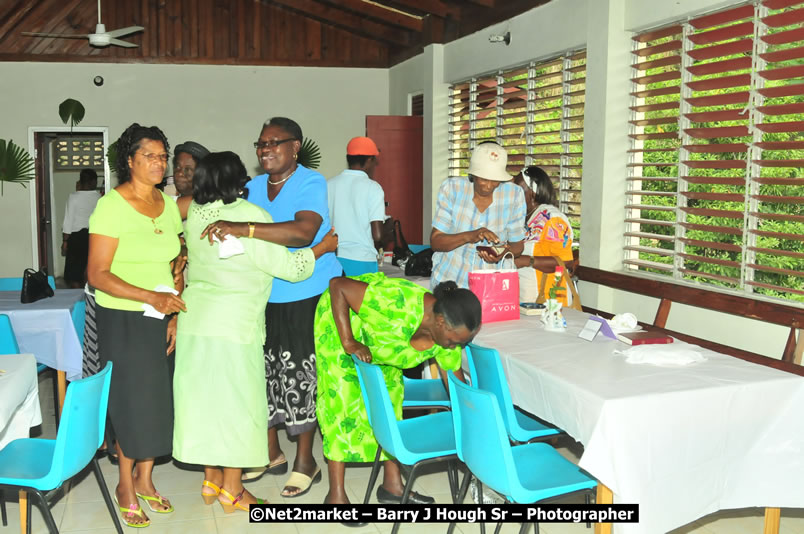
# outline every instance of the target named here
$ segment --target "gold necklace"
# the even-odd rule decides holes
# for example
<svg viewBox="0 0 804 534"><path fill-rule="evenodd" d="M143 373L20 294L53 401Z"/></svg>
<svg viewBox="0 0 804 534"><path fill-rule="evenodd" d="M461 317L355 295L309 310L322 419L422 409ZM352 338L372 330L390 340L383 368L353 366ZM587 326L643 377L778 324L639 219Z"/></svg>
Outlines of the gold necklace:
<svg viewBox="0 0 804 534"><path fill-rule="evenodd" d="M132 184L131 190L134 196L151 206L155 205L155 201L153 198L153 194L151 194L151 202L149 202L144 198L138 195ZM156 219L149 217L151 220L154 227L154 234L160 235L164 232L157 226Z"/></svg>
<svg viewBox="0 0 804 534"><path fill-rule="evenodd" d="M270 180L270 178L268 179L268 183L272 185L279 185L285 182L291 178L295 173L298 168L298 166L292 173L282 180L278 181L275 182Z"/></svg>

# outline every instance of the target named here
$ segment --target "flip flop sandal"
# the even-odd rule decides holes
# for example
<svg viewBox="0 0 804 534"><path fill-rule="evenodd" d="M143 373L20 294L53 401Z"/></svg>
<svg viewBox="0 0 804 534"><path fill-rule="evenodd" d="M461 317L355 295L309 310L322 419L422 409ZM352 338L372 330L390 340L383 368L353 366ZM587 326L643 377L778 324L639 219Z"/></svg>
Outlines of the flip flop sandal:
<svg viewBox="0 0 804 534"><path fill-rule="evenodd" d="M292 472L281 493L281 496L285 498L295 498L300 497L308 492L313 484L320 482L322 477L321 470L318 466L312 477L306 475L302 473L294 471ZM293 487L301 489L298 493L292 494L286 494L286 488Z"/></svg>
<svg viewBox="0 0 804 534"><path fill-rule="evenodd" d="M142 510L137 503L131 504L129 508L120 507L116 493L114 496L114 501L117 506L119 511L123 513L122 518L126 525L133 528L142 528L150 526L150 519L146 519ZM141 523L134 523L129 520L135 516L146 520Z"/></svg>
<svg viewBox="0 0 804 534"><path fill-rule="evenodd" d="M148 506L151 511L157 513L164 513L162 514L171 513L174 511L174 507L163 497L156 491L154 496L150 496L138 493L136 493L137 498L143 499ZM156 502L163 506L168 506L168 509L162 509L154 508L151 502Z"/></svg>

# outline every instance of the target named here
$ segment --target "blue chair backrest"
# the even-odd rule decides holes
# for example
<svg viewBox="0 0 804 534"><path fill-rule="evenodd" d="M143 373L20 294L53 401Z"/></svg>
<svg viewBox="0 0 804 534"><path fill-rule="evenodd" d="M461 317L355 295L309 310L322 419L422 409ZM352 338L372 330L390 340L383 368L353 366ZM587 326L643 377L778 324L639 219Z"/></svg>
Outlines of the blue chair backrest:
<svg viewBox="0 0 804 534"><path fill-rule="evenodd" d="M390 398L381 368L375 365L361 361L353 355L353 359L355 363L362 394L368 416L369 421L376 439L383 449L393 456L398 457L401 451L399 446L402 442L395 413Z"/></svg>
<svg viewBox="0 0 804 534"><path fill-rule="evenodd" d="M516 420L510 392L501 363L499 352L495 349L484 347L470 343L466 347L467 360L472 379L472 385L480 389L491 393L496 397L506 429L510 429L512 424Z"/></svg>
<svg viewBox="0 0 804 534"><path fill-rule="evenodd" d="M337 257L337 258L341 265L346 276L358 276L364 274L378 272L378 265L376 261L360 261Z"/></svg>
<svg viewBox="0 0 804 534"><path fill-rule="evenodd" d="M8 316L4 314L0 314L0 354L16 354L20 353L19 347Z"/></svg>
<svg viewBox="0 0 804 534"><path fill-rule="evenodd" d="M90 462L103 441L111 376L113 364L109 361L104 369L92 376L71 382L67 390L57 435L52 466L46 478L48 483L46 487L56 488L86 467Z"/></svg>
<svg viewBox="0 0 804 534"><path fill-rule="evenodd" d="M82 299L74 304L74 306L71 312L71 316L80 345L83 344L86 314L86 302Z"/></svg>
<svg viewBox="0 0 804 534"><path fill-rule="evenodd" d="M463 383L450 370L449 374L449 386L457 452L458 456L478 479L502 495L509 496L513 494L512 485L518 483L510 442L504 425L496 397L491 393Z"/></svg>
<svg viewBox="0 0 804 534"><path fill-rule="evenodd" d="M23 284L23 277L16 278L15 276L10 278L0 278L0 291L21 291ZM55 278L52 276L48 276L48 282L52 289L56 290L55 282Z"/></svg>
<svg viewBox="0 0 804 534"><path fill-rule="evenodd" d="M417 253L427 249L430 248L430 245L418 244L409 244L408 246L412 253Z"/></svg>

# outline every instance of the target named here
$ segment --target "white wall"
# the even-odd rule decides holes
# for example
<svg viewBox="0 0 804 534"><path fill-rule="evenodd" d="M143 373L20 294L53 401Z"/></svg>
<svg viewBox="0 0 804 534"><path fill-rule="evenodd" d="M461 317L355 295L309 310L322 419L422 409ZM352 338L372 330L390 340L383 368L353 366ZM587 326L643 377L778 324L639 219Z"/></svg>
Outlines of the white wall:
<svg viewBox="0 0 804 534"><path fill-rule="evenodd" d="M28 127L63 126L58 114L58 105L66 98L78 99L86 107L86 115L80 126L108 126L111 142L132 122L160 126L173 146L188 139L199 141L213 151L231 150L239 154L250 172L259 172L252 144L257 138L264 120L272 116L288 116L300 123L305 135L318 142L322 153L321 173L330 178L344 168L344 147L350 138L365 133L365 116L388 114L388 71L383 69L117 64L27 63L0 62L0 85L2 122L0 136L27 148ZM16 231L3 237L4 250L14 250L13 254L0 257L0 276L19 276L25 267L30 267L32 254L30 201L28 191L19 186L6 186L0 201L0 224ZM92 79L97 75L103 76L106 83L101 87L93 86Z"/></svg>
<svg viewBox="0 0 804 534"><path fill-rule="evenodd" d="M620 272L623 255L622 241L628 140L630 54L632 33L668 24L710 11L737 4L740 0L558 0L533 9L510 20L443 46L442 78L438 80L439 68L426 52L390 69L390 109L395 113L405 113L407 94L423 90L426 102L434 101L432 112L424 121L425 136L432 139L432 161L425 161L424 175L429 177L433 198L447 173L447 135L446 94L449 84L500 69L554 56L568 50L586 46L588 55L585 121L584 169L581 261L583 265ZM787 336L786 329L751 320L674 304L668 320L668 328L776 358L781 355ZM652 322L658 305L658 300L584 283L579 290L585 305L612 312L632 311L643 321ZM513 34L510 46L490 43L487 36L506 32ZM425 228L429 228L431 220L425 220ZM425 209L425 218L432 212Z"/></svg>

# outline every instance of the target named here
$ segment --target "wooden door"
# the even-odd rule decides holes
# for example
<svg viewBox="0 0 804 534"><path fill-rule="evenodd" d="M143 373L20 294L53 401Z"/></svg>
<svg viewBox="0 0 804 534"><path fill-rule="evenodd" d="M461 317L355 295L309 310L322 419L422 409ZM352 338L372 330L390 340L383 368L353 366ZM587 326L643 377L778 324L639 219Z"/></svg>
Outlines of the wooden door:
<svg viewBox="0 0 804 534"><path fill-rule="evenodd" d="M419 116L366 116L366 135L374 140L380 151L380 164L373 178L383 187L386 201L386 213L392 217L400 220L406 240L413 245L425 242L422 225L423 209L423 119Z"/></svg>

